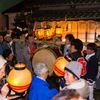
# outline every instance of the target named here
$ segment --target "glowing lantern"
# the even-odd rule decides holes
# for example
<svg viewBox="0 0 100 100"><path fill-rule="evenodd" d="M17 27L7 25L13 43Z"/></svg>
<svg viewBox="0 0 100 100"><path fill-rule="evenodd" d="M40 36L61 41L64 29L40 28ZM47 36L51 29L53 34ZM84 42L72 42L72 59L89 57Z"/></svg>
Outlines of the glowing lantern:
<svg viewBox="0 0 100 100"><path fill-rule="evenodd" d="M44 29L36 29L35 34L38 39L42 39L44 36Z"/></svg>
<svg viewBox="0 0 100 100"><path fill-rule="evenodd" d="M54 72L56 75L62 77L60 76L64 76L64 70L65 66L69 63L70 60L71 62L71 57L70 59L67 55L65 59L65 57L60 57L56 59L58 60L56 60L53 68Z"/></svg>
<svg viewBox="0 0 100 100"><path fill-rule="evenodd" d="M11 70L8 76L8 82L10 87L15 91L21 93L19 92L23 92L28 89L31 83L31 77L32 77L30 72L26 67L25 69L25 64L16 64L14 69Z"/></svg>
<svg viewBox="0 0 100 100"><path fill-rule="evenodd" d="M45 29L44 32L44 38L49 39L53 36L52 35L51 29Z"/></svg>
<svg viewBox="0 0 100 100"><path fill-rule="evenodd" d="M55 29L51 28L52 35L54 35L54 33Z"/></svg>
<svg viewBox="0 0 100 100"><path fill-rule="evenodd" d="M56 28L56 36L61 37L63 32L63 29L61 28Z"/></svg>

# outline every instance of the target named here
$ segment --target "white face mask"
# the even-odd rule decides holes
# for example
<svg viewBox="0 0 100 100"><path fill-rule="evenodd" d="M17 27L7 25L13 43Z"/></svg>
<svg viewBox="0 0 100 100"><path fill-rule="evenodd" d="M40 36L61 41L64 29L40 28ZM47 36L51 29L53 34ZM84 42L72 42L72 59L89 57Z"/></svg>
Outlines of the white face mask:
<svg viewBox="0 0 100 100"><path fill-rule="evenodd" d="M11 41L10 41L9 44L11 47L13 42Z"/></svg>

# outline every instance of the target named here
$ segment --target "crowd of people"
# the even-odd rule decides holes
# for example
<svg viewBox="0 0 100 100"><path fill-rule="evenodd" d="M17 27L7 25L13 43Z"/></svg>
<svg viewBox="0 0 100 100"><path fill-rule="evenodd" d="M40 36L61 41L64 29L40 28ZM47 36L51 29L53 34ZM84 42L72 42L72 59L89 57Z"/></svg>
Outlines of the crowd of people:
<svg viewBox="0 0 100 100"><path fill-rule="evenodd" d="M32 81L29 89L27 93L29 94L29 95L28 99L31 100L94 100L93 97L93 90L97 74L98 72L99 74L98 68L99 70L99 65L97 55L98 49L96 44L94 43L90 43L84 48L86 48L83 53L85 54L83 56L82 54L83 46L83 42L79 39L75 39L73 35L71 34L67 34L65 38L66 38L66 40L65 45L61 45L62 51L64 56L67 61L66 56L69 56L72 60L65 66L64 71L64 77L58 78L64 80L59 86L59 91L56 89L55 88L51 89L49 88L49 84L46 80L49 74L49 72L48 68L46 64L42 62L36 64L33 70L32 64L32 60L33 56L39 45L40 44L34 43L34 39L32 35L30 33L26 38L24 34L20 34L19 38L22 39L17 41L14 38L13 40L9 34L6 34L6 35L3 42L3 36L0 36L0 81L0 100L7 100L7 95L9 92L8 83L4 83L2 79L3 79L4 75L6 79L6 82L8 82L7 78L9 73L14 67L15 64L18 63L23 63L27 66L26 67L31 73L34 72L34 74L32 77ZM23 100L23 98L18 98L20 99L14 99L17 100ZM95 88L98 87L98 83ZM60 87L63 85L65 87ZM99 75L98 78L99 80Z"/></svg>

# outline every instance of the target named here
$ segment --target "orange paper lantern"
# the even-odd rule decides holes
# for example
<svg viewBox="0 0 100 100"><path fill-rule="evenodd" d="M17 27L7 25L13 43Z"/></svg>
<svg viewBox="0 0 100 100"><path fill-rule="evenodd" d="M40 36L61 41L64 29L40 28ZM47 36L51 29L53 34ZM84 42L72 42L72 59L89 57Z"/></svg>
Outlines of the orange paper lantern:
<svg viewBox="0 0 100 100"><path fill-rule="evenodd" d="M55 29L51 28L51 32L53 36L54 35Z"/></svg>
<svg viewBox="0 0 100 100"><path fill-rule="evenodd" d="M56 28L56 35L57 37L61 37L63 32L63 29L61 28Z"/></svg>
<svg viewBox="0 0 100 100"><path fill-rule="evenodd" d="M51 38L53 34L52 33L51 29L45 29L44 32L44 38L49 39Z"/></svg>
<svg viewBox="0 0 100 100"><path fill-rule="evenodd" d="M14 91L19 92L17 93L23 92L28 89L31 83L31 77L32 77L30 72L26 67L25 69L25 64L16 64L14 69L11 70L8 76L8 81L9 85Z"/></svg>
<svg viewBox="0 0 100 100"><path fill-rule="evenodd" d="M64 69L65 67L69 62L70 61L72 60L67 57L67 59L64 58L66 57L59 57L59 59L58 57L56 61L55 61L53 69L55 74L57 74L55 75L62 77L60 76L64 76Z"/></svg>
<svg viewBox="0 0 100 100"><path fill-rule="evenodd" d="M38 39L42 39L44 36L44 29L36 29L35 34Z"/></svg>

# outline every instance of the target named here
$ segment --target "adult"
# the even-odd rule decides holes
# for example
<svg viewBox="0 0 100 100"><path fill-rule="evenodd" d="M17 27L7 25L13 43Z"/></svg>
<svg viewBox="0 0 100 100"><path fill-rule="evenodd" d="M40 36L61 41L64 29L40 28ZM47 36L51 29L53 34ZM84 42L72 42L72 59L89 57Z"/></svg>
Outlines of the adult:
<svg viewBox="0 0 100 100"><path fill-rule="evenodd" d="M66 89L68 90L63 90L61 91L56 95L51 99L53 100L83 100L83 99L75 89Z"/></svg>
<svg viewBox="0 0 100 100"><path fill-rule="evenodd" d="M2 46L3 41L3 37L4 36L0 35L0 55L4 54L3 53Z"/></svg>
<svg viewBox="0 0 100 100"><path fill-rule="evenodd" d="M6 71L7 76L8 74L13 67L11 66L14 66L13 57L13 55L10 49L6 49L4 50L2 55L7 62L5 71Z"/></svg>
<svg viewBox="0 0 100 100"><path fill-rule="evenodd" d="M83 48L83 44L81 40L79 39L73 39L71 43L70 50L70 55L69 55L72 59L73 61L77 61L81 63L82 65L82 71L81 76L84 76L86 73L86 62L84 58L81 53L81 52Z"/></svg>
<svg viewBox="0 0 100 100"><path fill-rule="evenodd" d="M15 51L15 46L11 37L10 34L6 34L5 38L4 36L5 41L3 42L2 47L3 51L6 49L10 49L11 50L13 55L14 55Z"/></svg>
<svg viewBox="0 0 100 100"><path fill-rule="evenodd" d="M5 63L8 62L1 57L0 58L0 100L7 100L7 98L6 98L9 91L9 89L7 85L8 85L8 83L4 84L2 80L2 79L5 75Z"/></svg>
<svg viewBox="0 0 100 100"><path fill-rule="evenodd" d="M96 89L100 89L100 46L98 46L97 49L96 56L98 63L98 72L96 80ZM96 39L95 43L100 43L100 35L98 35Z"/></svg>
<svg viewBox="0 0 100 100"><path fill-rule="evenodd" d="M95 79L96 75L97 75L98 69L98 61L97 61L95 53L96 53L97 49L97 45L94 43L89 43L87 46L86 52L87 54L85 58L87 63L86 68L86 74L82 77L85 79L86 79L89 85L90 92L89 99L89 100L93 100L93 88L95 81L94 83Z"/></svg>
<svg viewBox="0 0 100 100"><path fill-rule="evenodd" d="M73 39L71 42L70 48L70 52L69 57L73 60L71 61L76 61L81 63L82 65L82 69L81 76L84 76L86 73L86 62L84 58L81 53L81 52L83 48L83 44L81 40L79 39ZM60 83L62 88L65 84L64 81L61 81L65 79L62 78L62 80L60 79L61 82ZM68 59L66 55L65 57L67 59Z"/></svg>
<svg viewBox="0 0 100 100"><path fill-rule="evenodd" d="M47 66L43 63L37 63L34 67L34 71L35 75L33 75L32 80L31 86L30 87L29 96L29 100L51 100L52 97L58 93L56 89L51 89L50 91L49 86L49 85L46 81L48 74L48 70Z"/></svg>
<svg viewBox="0 0 100 100"><path fill-rule="evenodd" d="M89 93L89 87L87 83L84 79L81 79L82 64L78 63L80 62L74 61L69 62L65 67L64 72L65 73L64 76L65 81L66 85L63 89L76 89L82 98L83 97L85 99L87 99L89 95L90 91Z"/></svg>
<svg viewBox="0 0 100 100"><path fill-rule="evenodd" d="M20 34L19 38L25 41L18 41L15 43L15 47L16 57L17 62L25 63L25 60L23 56L23 49L26 44L25 38L25 34L23 33L21 34Z"/></svg>
<svg viewBox="0 0 100 100"><path fill-rule="evenodd" d="M34 43L34 39L32 35L30 34L26 37L27 45L25 45L25 47L23 49L23 54L25 61L26 67L30 72L34 71L32 69L32 60L34 53L35 52L37 48L37 44Z"/></svg>
<svg viewBox="0 0 100 100"><path fill-rule="evenodd" d="M65 38L66 39L65 42L64 51L63 56L69 55L70 51L70 46L71 42L74 38L75 37L71 34L67 34Z"/></svg>

